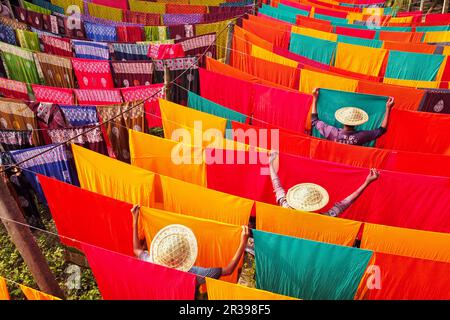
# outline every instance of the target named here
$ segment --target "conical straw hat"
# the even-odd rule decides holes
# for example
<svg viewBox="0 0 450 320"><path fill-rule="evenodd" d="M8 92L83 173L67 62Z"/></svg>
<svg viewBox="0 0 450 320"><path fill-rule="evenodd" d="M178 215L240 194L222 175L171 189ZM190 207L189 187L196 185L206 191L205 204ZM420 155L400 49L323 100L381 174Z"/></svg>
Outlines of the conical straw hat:
<svg viewBox="0 0 450 320"><path fill-rule="evenodd" d="M183 271L187 271L191 269L197 258L198 251L196 238L192 230L185 226L177 224L173 224L165 227L156 234L151 244L150 253L151 262L161 265Z"/></svg>
<svg viewBox="0 0 450 320"><path fill-rule="evenodd" d="M301 183L303 184L298 184L290 188L287 193L286 199L290 207L291 207L297 210L306 211L316 211L321 209L326 206L329 200L329 196L327 191L319 185L311 183Z"/></svg>
<svg viewBox="0 0 450 320"><path fill-rule="evenodd" d="M363 110L359 108L353 107L345 107L338 109L335 113L335 118L341 123L345 125L355 126L360 125L368 121L369 117L367 113Z"/></svg>

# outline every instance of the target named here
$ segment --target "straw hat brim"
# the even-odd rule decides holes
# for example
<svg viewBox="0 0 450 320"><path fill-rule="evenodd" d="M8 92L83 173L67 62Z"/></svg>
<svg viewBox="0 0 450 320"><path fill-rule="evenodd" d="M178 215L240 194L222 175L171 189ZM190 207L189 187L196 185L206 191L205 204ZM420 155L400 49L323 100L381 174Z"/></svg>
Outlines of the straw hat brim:
<svg viewBox="0 0 450 320"><path fill-rule="evenodd" d="M183 225L177 224L172 224L160 229L153 239L151 243L150 254L150 258L151 262L173 268L183 271L189 271L194 265L197 258L198 251L198 247L197 242L195 235L191 229ZM188 257L185 260L180 262L177 266L167 266L161 261L160 256L163 252L159 250L161 243L165 238L169 236L173 236L175 234L181 235L187 240L189 247Z"/></svg>
<svg viewBox="0 0 450 320"><path fill-rule="evenodd" d="M344 107L339 109L335 112L335 116L336 120L345 125L354 126L362 125L362 124L366 123L369 119L369 115L363 110L359 108L353 107ZM361 119L360 120L350 119L346 116L346 111L350 109L353 109L359 113L361 117Z"/></svg>
<svg viewBox="0 0 450 320"><path fill-rule="evenodd" d="M324 188L319 185L312 183L302 183L294 186L289 189L286 196L286 199L290 207L297 210L310 212L317 211L321 209L327 205L329 201L329 197L328 192ZM322 198L318 203L312 204L306 204L302 202L297 199L296 194L306 187L311 187L315 189L321 194Z"/></svg>

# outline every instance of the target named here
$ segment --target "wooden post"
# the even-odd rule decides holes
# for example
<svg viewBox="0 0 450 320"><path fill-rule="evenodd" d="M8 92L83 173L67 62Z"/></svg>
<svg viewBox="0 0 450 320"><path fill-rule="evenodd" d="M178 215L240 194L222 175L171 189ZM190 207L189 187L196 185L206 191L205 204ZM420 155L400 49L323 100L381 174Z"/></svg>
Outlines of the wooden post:
<svg viewBox="0 0 450 320"><path fill-rule="evenodd" d="M230 21L227 27L228 28L227 33L227 38L226 51L225 62L226 64L230 64L231 49L233 37L234 29L234 24L231 22Z"/></svg>
<svg viewBox="0 0 450 320"><path fill-rule="evenodd" d="M424 6L425 0L420 0L420 5L419 10L423 12L424 8Z"/></svg>
<svg viewBox="0 0 450 320"><path fill-rule="evenodd" d="M411 11L412 1L413 0L408 0L408 3L407 12L410 12Z"/></svg>
<svg viewBox="0 0 450 320"><path fill-rule="evenodd" d="M448 12L449 4L449 0L444 0L443 4L442 13L443 14Z"/></svg>
<svg viewBox="0 0 450 320"><path fill-rule="evenodd" d="M41 291L63 299L65 298L64 294L49 267L46 260L29 228L25 225L26 221L17 203L12 195L4 174L0 172L0 217L12 241L15 245L28 267L28 268ZM12 222L7 220L17 221L18 223ZM9 219L5 220L1 217Z"/></svg>
<svg viewBox="0 0 450 320"><path fill-rule="evenodd" d="M165 99L168 100L169 100L170 80L171 82L170 77L169 69L167 65L167 61L164 61L164 85Z"/></svg>

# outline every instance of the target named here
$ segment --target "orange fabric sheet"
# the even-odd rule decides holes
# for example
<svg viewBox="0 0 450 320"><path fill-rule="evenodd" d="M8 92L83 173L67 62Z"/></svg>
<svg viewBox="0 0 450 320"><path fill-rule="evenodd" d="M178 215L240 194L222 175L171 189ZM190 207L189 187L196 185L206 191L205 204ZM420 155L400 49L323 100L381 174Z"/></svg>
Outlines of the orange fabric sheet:
<svg viewBox="0 0 450 320"><path fill-rule="evenodd" d="M163 209L169 211L217 221L237 225L247 225L253 206L253 201L217 191L164 176L160 176L163 196Z"/></svg>
<svg viewBox="0 0 450 320"><path fill-rule="evenodd" d="M333 32L333 28L330 23L325 23L323 22L325 21L312 18L304 17L297 15L297 19L296 24L303 27L310 28L326 32Z"/></svg>
<svg viewBox="0 0 450 320"><path fill-rule="evenodd" d="M420 53L424 53L433 54L435 50L435 46L423 43L403 43L399 42L385 41L383 45L383 48L390 50L403 51Z"/></svg>
<svg viewBox="0 0 450 320"><path fill-rule="evenodd" d="M23 285L19 285L22 291L28 300L60 300L62 299L53 296L34 289L28 287Z"/></svg>
<svg viewBox="0 0 450 320"><path fill-rule="evenodd" d="M290 32L291 28L289 24L280 23L259 17L250 15L248 20L244 19L243 22L243 28L248 31L262 38L271 43L275 46L283 48L288 49L290 37Z"/></svg>
<svg viewBox="0 0 450 320"><path fill-rule="evenodd" d="M450 262L450 234L425 231L388 226L366 223L364 229L360 247L378 252L397 255L443 262Z"/></svg>
<svg viewBox="0 0 450 320"><path fill-rule="evenodd" d="M298 299L254 288L252 288L238 284L234 284L210 278L206 278L206 283L208 295L208 300L298 300Z"/></svg>
<svg viewBox="0 0 450 320"><path fill-rule="evenodd" d="M303 212L259 202L256 202L257 229L269 232L307 239L317 241L348 246L352 246L354 242L361 225L359 222L343 219L339 219L315 213Z"/></svg>
<svg viewBox="0 0 450 320"><path fill-rule="evenodd" d="M153 190L155 174L146 170L136 167L108 157L76 145L72 145L72 149L79 180L82 188L94 192L126 202L132 203L136 203L147 206L153 206L154 202L154 194Z"/></svg>
<svg viewBox="0 0 450 320"><path fill-rule="evenodd" d="M140 168L187 182L196 184L206 186L206 168L203 159L203 148L179 143L172 140L162 138L152 135L139 132L133 130L129 130L129 140L131 164Z"/></svg>
<svg viewBox="0 0 450 320"><path fill-rule="evenodd" d="M414 111L418 110L421 101L425 92L418 89L385 84L381 83L376 83L364 81L359 81L356 92L361 93L380 95L389 96L393 96L395 100L394 108L397 109Z"/></svg>
<svg viewBox="0 0 450 320"><path fill-rule="evenodd" d="M141 210L140 221L145 231L146 239L149 249L154 236L159 230L168 225L173 224L181 224L191 229L194 233L196 237L198 246L198 255L195 265L202 267L225 267L230 262L239 246L242 230L241 226L226 224L210 220L193 217L150 208L142 207ZM231 276L221 278L226 281L237 282L238 267L235 271Z"/></svg>
<svg viewBox="0 0 450 320"><path fill-rule="evenodd" d="M0 277L0 300L10 300L10 298L7 286L6 281L3 277Z"/></svg>

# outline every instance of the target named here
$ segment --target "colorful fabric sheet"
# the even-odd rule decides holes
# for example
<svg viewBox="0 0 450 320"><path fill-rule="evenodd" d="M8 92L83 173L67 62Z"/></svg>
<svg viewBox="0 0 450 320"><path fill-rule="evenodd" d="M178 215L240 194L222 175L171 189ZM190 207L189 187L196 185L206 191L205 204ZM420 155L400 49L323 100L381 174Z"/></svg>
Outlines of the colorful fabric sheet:
<svg viewBox="0 0 450 320"><path fill-rule="evenodd" d="M0 78L0 94L5 97L10 98L23 99L27 100L29 98L28 95L27 85L21 81L17 81L4 78Z"/></svg>
<svg viewBox="0 0 450 320"><path fill-rule="evenodd" d="M393 109L391 113L389 121L395 125L390 126L386 134L378 140L376 146L381 148L428 153L434 153L450 155L450 141L448 137L442 134L442 132L448 132L450 123L449 115L439 115L427 113L419 113L411 111L397 110Z"/></svg>
<svg viewBox="0 0 450 320"><path fill-rule="evenodd" d="M219 133L223 138L225 135L226 119L195 110L170 102L166 100L160 99L159 101L161 112L164 131L164 136L169 139L178 140L182 138L182 143L199 146L213 142L212 140L203 141L203 139L199 140L196 136L200 133L202 137L207 129L214 129L215 133ZM213 136L208 139L216 140L217 136ZM184 129L182 132L176 129Z"/></svg>
<svg viewBox="0 0 450 320"><path fill-rule="evenodd" d="M14 80L20 81L28 84L31 83L39 84L41 82L36 65L34 59L33 54L31 51L0 42L1 58L5 67L9 79Z"/></svg>
<svg viewBox="0 0 450 320"><path fill-rule="evenodd" d="M415 258L432 260L450 263L450 255L447 249L450 244L450 235L443 233L432 232L386 226L366 223L361 241L361 248L369 249L380 253L393 254Z"/></svg>
<svg viewBox="0 0 450 320"><path fill-rule="evenodd" d="M149 248L155 234L164 227L171 224L181 224L191 229L196 237L198 245L198 256L195 265L202 267L225 267L230 262L239 246L242 228L240 226L222 223L210 220L193 217L150 208L141 207L141 222L145 231L146 240ZM226 277L222 277L222 280L233 282L237 282L237 268L233 274Z"/></svg>
<svg viewBox="0 0 450 320"><path fill-rule="evenodd" d="M379 76L384 59L388 51L384 49L372 48L343 43L338 43L336 54L335 67L354 72L374 76Z"/></svg>
<svg viewBox="0 0 450 320"><path fill-rule="evenodd" d="M291 36L291 41L289 49L290 51L300 55L322 63L329 65L333 62L337 44L336 42L309 37L293 33Z"/></svg>
<svg viewBox="0 0 450 320"><path fill-rule="evenodd" d="M92 89L73 89L79 105L104 105L119 104L123 102L121 94L119 89L96 89L98 90Z"/></svg>
<svg viewBox="0 0 450 320"><path fill-rule="evenodd" d="M114 50L114 55L116 60L148 60L147 53L149 48L149 44L142 44L122 43L113 43L112 46Z"/></svg>
<svg viewBox="0 0 450 320"><path fill-rule="evenodd" d="M96 106L81 106L68 105L64 106L59 106L64 115L66 119L70 124L72 126L80 126L93 125L99 122L97 114Z"/></svg>
<svg viewBox="0 0 450 320"><path fill-rule="evenodd" d="M184 145L168 139L165 139L131 130L129 130L129 137L131 164L138 167L163 175L198 185L206 186L206 172L205 165L203 161L203 151L201 147L195 147ZM179 162L174 162L171 157L179 157Z"/></svg>
<svg viewBox="0 0 450 320"><path fill-rule="evenodd" d="M151 59L166 59L181 58L185 56L185 54L183 48L180 44L150 44L148 55Z"/></svg>
<svg viewBox="0 0 450 320"><path fill-rule="evenodd" d="M155 174L145 170L135 167L96 153L78 146L72 145L75 162L79 180L82 188L108 196L112 197L118 200L141 204L141 205L152 206L154 200L153 185Z"/></svg>
<svg viewBox="0 0 450 320"><path fill-rule="evenodd" d="M16 36L15 29L9 26L2 24L0 24L0 40L3 42L13 45L17 45L17 41Z"/></svg>
<svg viewBox="0 0 450 320"><path fill-rule="evenodd" d="M210 114L227 119L227 124L226 128L231 130L231 121L235 121L239 122L244 123L246 122L247 116L230 109L224 107L200 96L192 92L188 92L188 107Z"/></svg>
<svg viewBox="0 0 450 320"><path fill-rule="evenodd" d="M107 61L94 60L84 59L72 58L72 62L74 71L78 81L79 89L102 89L113 88L114 86L109 62Z"/></svg>
<svg viewBox="0 0 450 320"><path fill-rule="evenodd" d="M162 188L163 200L163 208L168 211L178 213L194 216L200 218L207 219L237 225L247 225L253 206L253 201L246 199L237 197L196 185L165 176L160 176ZM202 201L193 201L193 199L202 199Z"/></svg>
<svg viewBox="0 0 450 320"><path fill-rule="evenodd" d="M111 105L97 106L97 112L100 120L103 124L102 126L108 136L112 146L112 150L117 159L129 163L130 161L130 157L128 133L128 129L132 129L136 131L143 131L145 127L144 106L142 103L126 103L128 104L116 105Z"/></svg>
<svg viewBox="0 0 450 320"><path fill-rule="evenodd" d="M143 27L139 26L117 26L118 41L123 42L132 42L143 41L144 39L144 31Z"/></svg>
<svg viewBox="0 0 450 320"><path fill-rule="evenodd" d="M92 192L40 175L37 176L43 189L50 208L51 213L56 225L61 242L69 246L82 250L82 242L87 243L119 253L134 256L133 247L132 218L129 213L132 205L128 203L120 201ZM71 201L71 206L66 206L66 201ZM64 200L60 197L61 193L65 195ZM76 239L79 241L73 241L69 239Z"/></svg>
<svg viewBox="0 0 450 320"><path fill-rule="evenodd" d="M343 35L338 35L337 41L340 43L345 43L350 44L375 48L379 48L383 47L383 41L379 40L372 39L368 39L355 37Z"/></svg>
<svg viewBox="0 0 450 320"><path fill-rule="evenodd" d="M385 78L427 81L432 81L437 80L436 78L445 56L441 55L427 54L396 51L390 51L389 54L388 61L386 69Z"/></svg>
<svg viewBox="0 0 450 320"><path fill-rule="evenodd" d="M104 300L193 300L195 296L195 287L196 275L161 266L100 248L88 245L83 245L83 250L86 255L102 296Z"/></svg>
<svg viewBox="0 0 450 320"><path fill-rule="evenodd" d="M355 92L358 85L358 80L336 76L313 71L306 69L302 69L300 76L300 91L307 94L311 94L314 88L333 89L342 91Z"/></svg>
<svg viewBox="0 0 450 320"><path fill-rule="evenodd" d="M311 101L311 96L306 94L255 84L254 87L254 97L253 121L255 125L267 123L285 129L295 132L304 133L305 129L305 124Z"/></svg>
<svg viewBox="0 0 450 320"><path fill-rule="evenodd" d="M153 66L152 62L148 61L113 61L111 64L114 77L113 76L116 87L129 87L145 85L149 85L152 83L153 71Z"/></svg>
<svg viewBox="0 0 450 320"><path fill-rule="evenodd" d="M228 39L228 32L221 32L227 28L228 24L235 21L235 19L227 20L215 23L203 24L195 24L195 35L198 36L212 33L216 33L217 59L224 59L226 54L225 50Z"/></svg>
<svg viewBox="0 0 450 320"><path fill-rule="evenodd" d="M257 288L304 299L351 300L355 297L357 289L372 256L372 251L329 244L254 230L253 233L255 241L256 283Z"/></svg>
<svg viewBox="0 0 450 320"><path fill-rule="evenodd" d="M16 29L17 40L18 40L21 47L27 49L34 51L40 51L39 39L37 34L33 32L19 29L17 31Z"/></svg>
<svg viewBox="0 0 450 320"><path fill-rule="evenodd" d="M163 84L153 84L155 85L133 87L123 88L120 90L125 102L132 102L141 100L145 100L144 106L146 122L149 128L158 127L162 127L162 122L158 99L162 98L163 100L165 97L165 92L163 89Z"/></svg>
<svg viewBox="0 0 450 320"><path fill-rule="evenodd" d="M61 181L76 185L78 185L78 181L75 169L72 161L72 157L64 145L59 146L49 145L50 146L39 147L14 151L11 152L12 159L17 163L29 159L18 166L24 169L23 174L36 192L38 193L39 199L45 203L45 198L35 174L39 174L52 177ZM32 159L29 158L36 156L36 157ZM36 155L42 153L42 155Z"/></svg>
<svg viewBox="0 0 450 320"><path fill-rule="evenodd" d="M84 26L86 31L86 35L89 40L98 41L112 42L116 42L118 40L117 37L116 27L114 26L110 26L97 24L86 22L84 22Z"/></svg>
<svg viewBox="0 0 450 320"><path fill-rule="evenodd" d="M233 284L226 282L210 278L206 278L206 283L208 295L208 300L295 300L295 298L285 296L276 294L266 291L248 287L238 284Z"/></svg>
<svg viewBox="0 0 450 320"><path fill-rule="evenodd" d="M10 298L7 286L6 281L3 277L0 277L0 300L10 300Z"/></svg>
<svg viewBox="0 0 450 320"><path fill-rule="evenodd" d="M337 219L328 216L307 212L303 212L271 205L260 202L256 202L257 228L259 230L286 235L294 237L347 246L353 245L359 230L361 226L360 222L342 219Z"/></svg>
<svg viewBox="0 0 450 320"><path fill-rule="evenodd" d="M64 57L60 57L53 55L42 53L36 53L36 57L39 63L43 73L45 84L49 86L65 88L74 88L75 86L72 64L70 59Z"/></svg>
<svg viewBox="0 0 450 320"><path fill-rule="evenodd" d="M200 90L202 97L238 112L249 116L251 114L252 106L252 94L253 86L251 83L230 77L225 76L214 72L208 71L204 69L200 69Z"/></svg>
<svg viewBox="0 0 450 320"><path fill-rule="evenodd" d="M50 54L62 56L72 57L73 56L72 52L71 39L53 37L44 35L40 37L40 41L43 43L44 47L44 52Z"/></svg>
<svg viewBox="0 0 450 320"><path fill-rule="evenodd" d="M262 59L272 62L278 63L283 65L295 68L297 68L298 64L298 62L294 60L286 58L280 55L278 55L270 51L252 44L251 49L251 56Z"/></svg>
<svg viewBox="0 0 450 320"><path fill-rule="evenodd" d="M27 299L28 300L60 300L62 299L53 296L34 289L28 287L23 285L19 285L20 288Z"/></svg>
<svg viewBox="0 0 450 320"><path fill-rule="evenodd" d="M372 283L373 289L368 291L366 299L373 300L448 300L450 296L448 288L450 285L448 274L450 270L450 264L441 262L432 261L379 253L377 253L375 264L379 267L378 272L376 268L370 273L381 277L378 286L381 282L381 288L377 289L377 282Z"/></svg>
<svg viewBox="0 0 450 320"><path fill-rule="evenodd" d="M450 114L450 90L427 90L423 96L423 99L420 104L420 111L445 114Z"/></svg>
<svg viewBox="0 0 450 320"><path fill-rule="evenodd" d="M78 58L96 60L110 60L110 52L108 44L106 43L92 41L72 40L73 47L75 52L75 56Z"/></svg>
<svg viewBox="0 0 450 320"><path fill-rule="evenodd" d="M41 102L47 103L66 104L74 104L73 90L64 88L52 87L37 85L32 85L33 92L35 97L36 101Z"/></svg>
<svg viewBox="0 0 450 320"><path fill-rule="evenodd" d="M368 121L362 125L357 127L357 130L372 130L380 127L383 119L386 108L387 97L362 94L350 92L343 92L325 89L321 89L319 95L317 106L317 108L319 119L333 126L341 128L342 124L337 121L335 117L335 112L339 109L346 106L354 106L360 108L368 113L369 117ZM313 131L313 136L317 137L321 137L320 133L314 128ZM367 145L373 146L376 142L372 142Z"/></svg>

